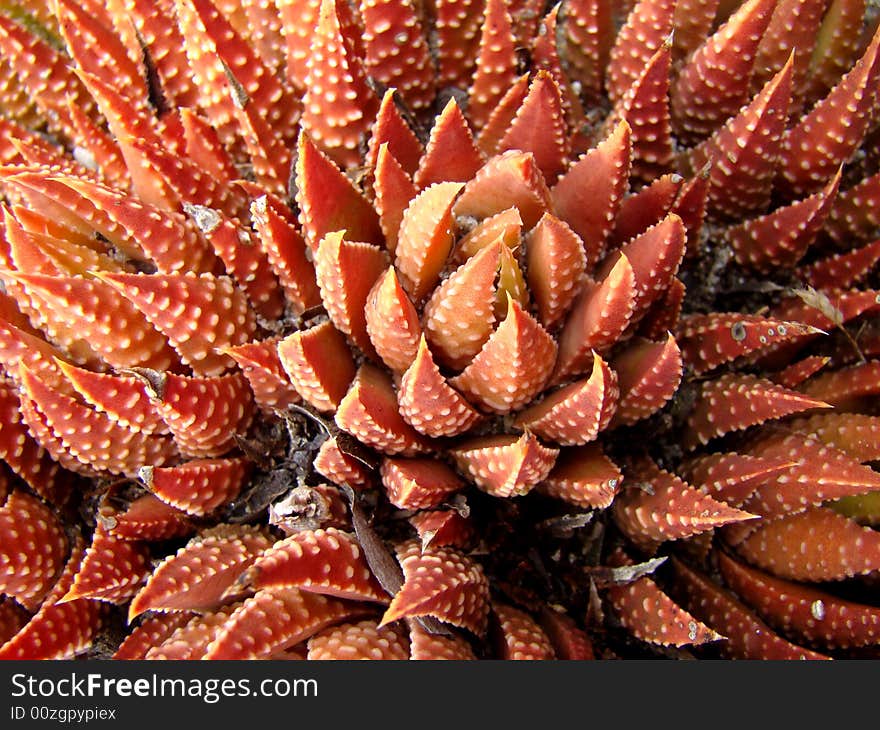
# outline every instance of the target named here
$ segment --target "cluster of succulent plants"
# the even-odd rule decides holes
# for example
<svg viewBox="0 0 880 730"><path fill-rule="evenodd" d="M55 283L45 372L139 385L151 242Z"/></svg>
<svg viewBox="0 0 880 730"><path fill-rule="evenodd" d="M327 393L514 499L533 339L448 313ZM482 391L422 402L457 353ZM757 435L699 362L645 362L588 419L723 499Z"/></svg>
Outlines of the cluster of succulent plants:
<svg viewBox="0 0 880 730"><path fill-rule="evenodd" d="M880 295L874 270L880 251L880 31L863 0L364 0L13 0L0 9L0 365L0 658L580 659L638 656L776 658L871 656L880 640L880 473L880 422L874 414L880 387Z"/></svg>

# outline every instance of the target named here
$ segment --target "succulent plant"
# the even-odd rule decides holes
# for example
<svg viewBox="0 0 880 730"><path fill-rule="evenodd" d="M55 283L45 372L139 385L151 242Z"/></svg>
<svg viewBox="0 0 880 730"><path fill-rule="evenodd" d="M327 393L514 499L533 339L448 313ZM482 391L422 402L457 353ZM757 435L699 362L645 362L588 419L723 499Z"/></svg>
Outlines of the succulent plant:
<svg viewBox="0 0 880 730"><path fill-rule="evenodd" d="M878 260L880 31L864 0L566 0L555 6L533 0L157 0L16 0L0 12L0 151L3 224L0 252L0 458L0 658L410 659L575 659L634 656L784 658L871 656L880 640L880 506L878 391Z"/></svg>

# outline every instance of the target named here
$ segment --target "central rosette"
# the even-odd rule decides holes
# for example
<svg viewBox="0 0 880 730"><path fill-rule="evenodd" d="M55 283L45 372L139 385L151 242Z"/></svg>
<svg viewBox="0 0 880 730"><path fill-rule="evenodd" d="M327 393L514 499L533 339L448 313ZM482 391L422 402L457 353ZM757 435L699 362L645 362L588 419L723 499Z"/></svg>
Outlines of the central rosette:
<svg viewBox="0 0 880 730"><path fill-rule="evenodd" d="M303 266L287 288L300 291L303 311L320 304L326 312L278 343L278 354L295 389L309 407L335 418L336 426L383 455L380 474L390 501L403 509L435 508L468 480L487 493L502 497L524 495L535 488L582 507L607 508L619 488L621 473L594 442L602 431L652 415L666 403L679 386L682 364L677 344L667 331L675 324L675 275L685 252L686 229L675 211L648 222L619 214L629 178L632 133L626 121L613 126L605 139L560 175L564 159L552 159L548 150L509 149L484 161L457 106L451 101L434 126L425 154L404 147L418 142L398 133L383 141L382 132L402 125L389 93L381 107L373 151L376 159L371 201L303 134L299 140L296 172L303 238L276 213L274 224L289 226L284 239L300 246ZM360 487L369 481L368 471L331 438L321 448L315 468L334 483ZM528 94L557 92L548 75L538 75ZM456 167L455 176L468 182L443 182L445 157ZM264 219L272 204L260 200ZM307 287L313 268L317 289Z"/></svg>

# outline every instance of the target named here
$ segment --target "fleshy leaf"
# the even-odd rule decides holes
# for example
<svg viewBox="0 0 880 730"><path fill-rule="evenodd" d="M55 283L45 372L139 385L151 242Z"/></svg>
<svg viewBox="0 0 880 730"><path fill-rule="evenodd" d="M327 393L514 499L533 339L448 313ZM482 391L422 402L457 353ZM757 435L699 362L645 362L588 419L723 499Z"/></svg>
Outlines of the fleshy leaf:
<svg viewBox="0 0 880 730"><path fill-rule="evenodd" d="M380 627L406 617L432 616L447 623L464 628L478 635L484 634L488 620L489 604L488 582L480 566L454 549L439 547L422 550L418 543L414 541L403 546L399 553L399 559L404 572L404 583L383 616Z"/></svg>
<svg viewBox="0 0 880 730"><path fill-rule="evenodd" d="M209 611L221 605L238 577L272 541L253 527L221 525L200 535L156 566L149 579L133 599L129 607L129 621L147 610L170 611Z"/></svg>

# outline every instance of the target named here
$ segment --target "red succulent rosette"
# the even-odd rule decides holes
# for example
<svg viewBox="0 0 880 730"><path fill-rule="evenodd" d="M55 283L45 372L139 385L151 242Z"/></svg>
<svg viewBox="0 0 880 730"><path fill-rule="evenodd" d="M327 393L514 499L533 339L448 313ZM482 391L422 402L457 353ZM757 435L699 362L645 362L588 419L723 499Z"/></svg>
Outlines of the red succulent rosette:
<svg viewBox="0 0 880 730"><path fill-rule="evenodd" d="M876 153L880 39L860 0L748 0L744 2L571 0L552 8L509 0L275 0L76 3L62 0L0 11L0 467L0 657L62 659L109 645L119 659L575 659L634 655L823 658L876 647L880 509L877 444L880 160Z"/></svg>

